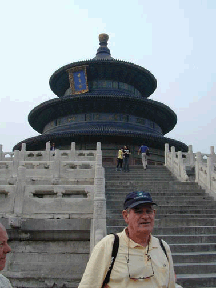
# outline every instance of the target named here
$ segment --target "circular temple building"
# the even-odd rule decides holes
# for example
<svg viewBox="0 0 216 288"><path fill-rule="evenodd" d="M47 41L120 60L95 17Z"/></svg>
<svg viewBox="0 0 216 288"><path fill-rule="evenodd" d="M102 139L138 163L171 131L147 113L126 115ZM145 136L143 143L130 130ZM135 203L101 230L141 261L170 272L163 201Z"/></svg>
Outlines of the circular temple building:
<svg viewBox="0 0 216 288"><path fill-rule="evenodd" d="M164 149L165 143L175 146L176 150L187 151L188 147L183 143L163 136L173 129L177 122L177 116L169 107L159 102L147 99L155 90L157 86L157 81L154 76L149 71L142 67L129 62L118 60L111 57L110 51L107 46L109 36L106 34L99 34L99 46L96 56L90 60L75 62L62 67L55 72L50 79L50 86L52 90L58 97L40 104L31 111L28 118L30 125L41 135L23 140L14 146L14 150L21 150L21 143L26 143L27 150L36 151L45 149L45 143L49 141L55 143L55 147L59 149L70 149L71 142L76 142L76 148L86 150L96 149L96 143L101 141L103 153L103 162L105 165L114 164L117 157L117 150L124 145L129 146L132 156L130 160L132 165L141 163L141 159L137 156L138 147L142 144L149 146L151 151L151 156L149 160L149 164L160 164L164 163Z"/></svg>

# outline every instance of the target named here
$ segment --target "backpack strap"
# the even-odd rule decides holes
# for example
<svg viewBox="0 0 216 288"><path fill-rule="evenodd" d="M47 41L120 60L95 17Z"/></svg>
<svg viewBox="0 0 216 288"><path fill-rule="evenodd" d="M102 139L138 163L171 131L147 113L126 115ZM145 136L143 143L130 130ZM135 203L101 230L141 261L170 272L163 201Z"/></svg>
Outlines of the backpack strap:
<svg viewBox="0 0 216 288"><path fill-rule="evenodd" d="M165 254L168 261L169 263L169 261L168 257L167 252L162 241L162 239L158 238L160 245L162 249Z"/></svg>
<svg viewBox="0 0 216 288"><path fill-rule="evenodd" d="M116 257L118 252L119 244L119 238L117 234L114 234L114 239L113 248L112 252L110 265L106 276L103 282L102 288L103 286L104 288L104 285L108 283L110 279L110 275L113 268Z"/></svg>

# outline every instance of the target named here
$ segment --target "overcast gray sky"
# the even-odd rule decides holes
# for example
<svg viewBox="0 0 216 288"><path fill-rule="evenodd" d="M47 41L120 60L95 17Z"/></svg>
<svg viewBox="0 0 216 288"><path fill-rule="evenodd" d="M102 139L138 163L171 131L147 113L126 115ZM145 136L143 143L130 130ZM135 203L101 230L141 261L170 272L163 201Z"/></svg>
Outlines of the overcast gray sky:
<svg viewBox="0 0 216 288"><path fill-rule="evenodd" d="M210 0L123 0L111 0L107 1L87 0L0 0L0 25L1 29L0 66L1 91L0 96L0 142L3 146L3 151L11 151L15 144L27 138L38 135L29 125L27 119L29 113L37 104L56 97L51 91L49 85L49 78L60 67L75 61L94 58L98 45L98 34L107 33L110 37L108 44L112 57L140 65L151 71L158 81L158 87L150 99L162 102L174 110L178 117L178 122L175 128L166 136L183 142L188 145L192 144L194 152L200 151L209 154L209 147L216 145L216 114L215 110L216 98L216 67L215 63L216 43L215 37L216 17L216 0Z"/></svg>

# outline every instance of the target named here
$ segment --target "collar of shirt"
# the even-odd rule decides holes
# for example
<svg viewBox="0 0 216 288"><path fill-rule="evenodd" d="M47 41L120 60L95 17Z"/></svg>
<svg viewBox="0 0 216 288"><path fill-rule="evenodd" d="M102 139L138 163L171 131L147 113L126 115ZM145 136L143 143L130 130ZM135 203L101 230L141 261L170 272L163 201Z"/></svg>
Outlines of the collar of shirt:
<svg viewBox="0 0 216 288"><path fill-rule="evenodd" d="M120 234L119 236L123 238L123 239L126 243L127 247L129 244L129 248L142 247L140 248L146 249L146 247L144 247L141 245L135 242L127 236L126 231L127 228L125 228ZM158 239L153 236L150 233L149 249L150 252L153 249L158 248L160 244L159 243Z"/></svg>

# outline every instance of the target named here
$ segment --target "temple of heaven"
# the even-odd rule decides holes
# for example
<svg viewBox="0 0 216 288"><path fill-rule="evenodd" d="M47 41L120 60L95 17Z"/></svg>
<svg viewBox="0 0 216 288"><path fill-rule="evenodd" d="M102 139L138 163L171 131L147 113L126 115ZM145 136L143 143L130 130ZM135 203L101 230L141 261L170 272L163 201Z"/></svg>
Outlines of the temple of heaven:
<svg viewBox="0 0 216 288"><path fill-rule="evenodd" d="M107 46L109 36L106 34L99 34L99 45L96 55L93 59L71 63L57 70L50 78L50 88L58 97L40 104L29 113L28 120L31 126L42 135L23 140L14 146L14 150L21 150L21 143L26 143L27 150L36 151L45 149L45 143L49 141L55 143L56 149L70 149L71 142L76 142L76 149L88 150L96 149L96 143L101 142L103 154L103 163L108 165L115 163L118 149L124 145L129 146L131 153L131 164L139 164L141 160L137 154L138 148L142 143L149 146L151 151L150 164L162 164L164 161L164 147L165 143L175 146L176 150L187 151L188 147L183 143L163 136L173 129L177 122L177 116L169 107L159 102L148 99L149 96L154 93L157 86L157 81L154 76L149 71L142 67L129 62L118 60L111 57L110 51Z"/></svg>

